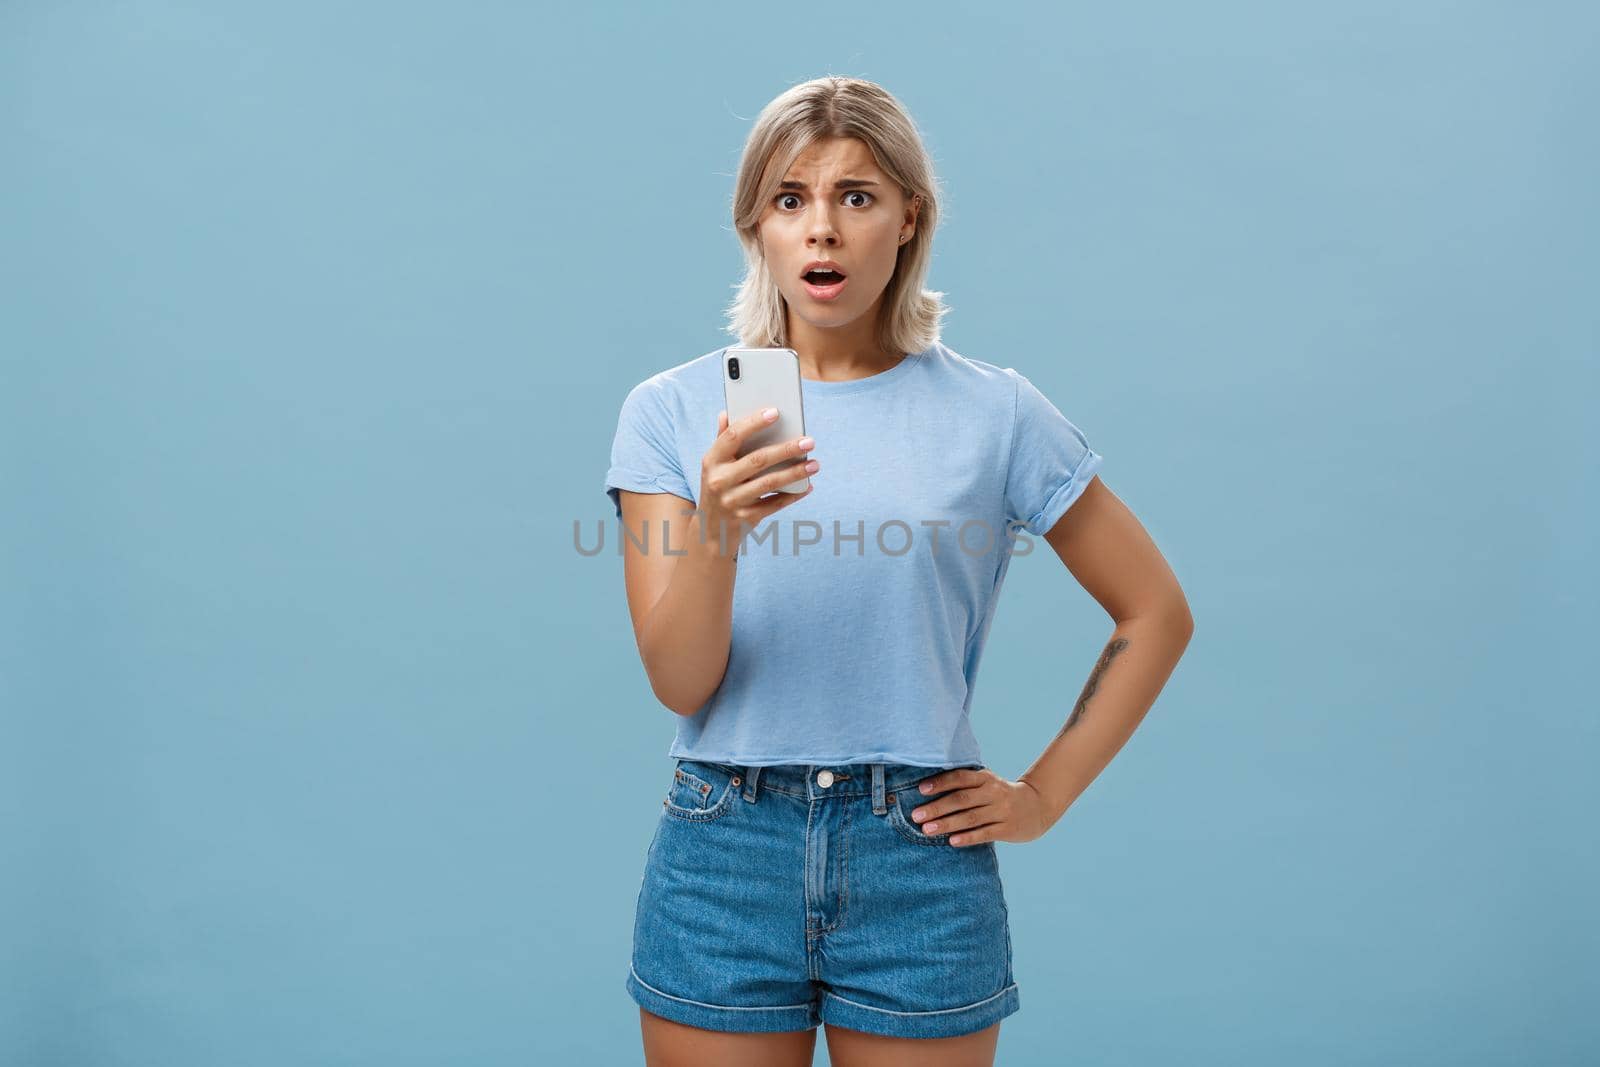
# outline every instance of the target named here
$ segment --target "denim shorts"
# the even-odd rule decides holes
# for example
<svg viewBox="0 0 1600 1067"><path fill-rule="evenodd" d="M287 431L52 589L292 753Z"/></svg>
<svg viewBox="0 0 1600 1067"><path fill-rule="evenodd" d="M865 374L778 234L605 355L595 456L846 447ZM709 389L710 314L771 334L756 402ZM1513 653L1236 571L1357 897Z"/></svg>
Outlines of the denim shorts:
<svg viewBox="0 0 1600 1067"><path fill-rule="evenodd" d="M927 835L911 820L910 812L938 797L918 792L917 784L941 769L890 763L743 766L678 759L647 856L637 903L627 992L653 1014L697 1027L725 1031L793 1031L829 1024L895 1037L947 1037L984 1029L1019 1009L1007 912L994 842L951 846L948 833Z"/></svg>

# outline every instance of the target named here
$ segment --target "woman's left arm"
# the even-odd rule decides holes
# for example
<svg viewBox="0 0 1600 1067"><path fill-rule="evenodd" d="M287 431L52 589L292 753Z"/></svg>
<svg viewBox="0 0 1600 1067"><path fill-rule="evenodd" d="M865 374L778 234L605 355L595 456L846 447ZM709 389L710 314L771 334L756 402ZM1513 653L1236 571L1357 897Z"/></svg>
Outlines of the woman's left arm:
<svg viewBox="0 0 1600 1067"><path fill-rule="evenodd" d="M1025 841L1039 837L1055 823L1126 743L1156 699L1191 639L1194 623L1176 577L1142 525L1121 500L1096 477L1044 537L1074 577L1111 617L1115 626L1068 718L1044 751L1016 781L1008 781L986 768L946 770L925 781L923 793L944 793L912 813L928 833L955 833L950 844L961 846L992 840Z"/></svg>

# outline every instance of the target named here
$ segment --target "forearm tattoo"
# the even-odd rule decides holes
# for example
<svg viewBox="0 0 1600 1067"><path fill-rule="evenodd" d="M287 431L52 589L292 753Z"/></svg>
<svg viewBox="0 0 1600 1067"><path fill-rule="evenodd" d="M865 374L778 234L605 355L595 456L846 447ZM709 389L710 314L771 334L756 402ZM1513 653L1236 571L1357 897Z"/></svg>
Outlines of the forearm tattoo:
<svg viewBox="0 0 1600 1067"><path fill-rule="evenodd" d="M1081 720L1090 698L1097 690L1100 678L1115 657L1129 645L1128 639L1119 637L1111 641L1103 651L1074 707L1073 711L1056 737L1062 736Z"/></svg>

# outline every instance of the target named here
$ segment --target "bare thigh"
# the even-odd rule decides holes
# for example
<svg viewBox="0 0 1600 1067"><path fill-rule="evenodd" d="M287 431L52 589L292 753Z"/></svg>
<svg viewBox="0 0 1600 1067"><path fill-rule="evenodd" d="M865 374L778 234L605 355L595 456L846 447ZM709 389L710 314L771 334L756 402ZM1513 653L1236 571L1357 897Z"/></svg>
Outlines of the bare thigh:
<svg viewBox="0 0 1600 1067"><path fill-rule="evenodd" d="M1001 1023L997 1022L988 1028L964 1035L940 1038L895 1038L824 1024L829 1058L834 1067L993 1067Z"/></svg>
<svg viewBox="0 0 1600 1067"><path fill-rule="evenodd" d="M653 1067L811 1067L817 1033L816 1028L789 1032L726 1032L703 1029L663 1018L640 1007L640 1015L646 1065Z"/></svg>

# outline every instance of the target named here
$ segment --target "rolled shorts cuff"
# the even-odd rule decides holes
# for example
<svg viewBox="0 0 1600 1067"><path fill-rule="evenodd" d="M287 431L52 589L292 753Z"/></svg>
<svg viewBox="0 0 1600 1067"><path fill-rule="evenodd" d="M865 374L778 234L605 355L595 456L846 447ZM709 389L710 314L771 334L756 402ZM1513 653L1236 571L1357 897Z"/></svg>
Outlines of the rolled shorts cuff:
<svg viewBox="0 0 1600 1067"><path fill-rule="evenodd" d="M972 1004L953 1008L918 1012L907 1012L870 1007L824 990L820 1016L825 1023L890 1037L932 1038L957 1036L984 1029L1018 1010L1020 1005L1018 985L1014 982L995 994Z"/></svg>
<svg viewBox="0 0 1600 1067"><path fill-rule="evenodd" d="M742 1007L711 1004L671 995L651 986L638 976L631 964L625 987L635 1002L652 1013L677 1022L706 1029L741 1032L782 1032L812 1029L821 1024L817 1004L809 1003L763 1007Z"/></svg>

